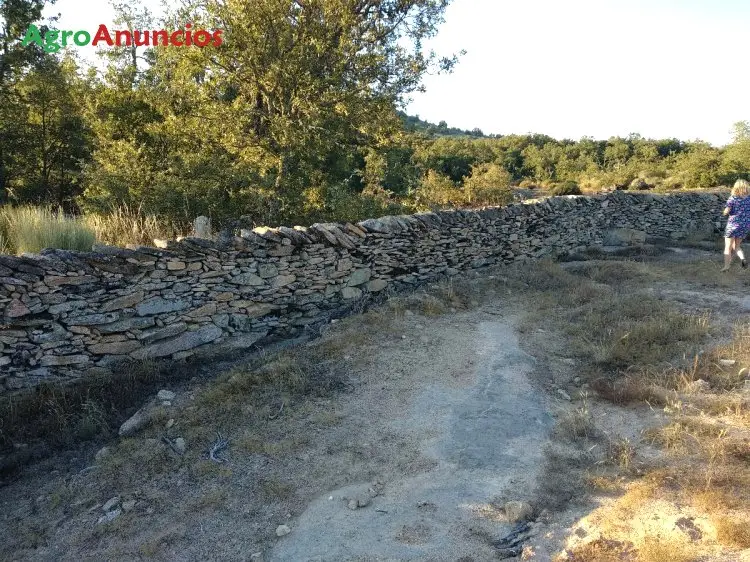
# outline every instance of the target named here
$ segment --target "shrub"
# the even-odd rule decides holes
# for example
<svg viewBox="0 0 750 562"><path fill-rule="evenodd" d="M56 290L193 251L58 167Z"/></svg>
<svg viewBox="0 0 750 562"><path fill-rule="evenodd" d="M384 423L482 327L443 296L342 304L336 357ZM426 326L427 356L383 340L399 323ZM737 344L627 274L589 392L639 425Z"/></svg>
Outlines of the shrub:
<svg viewBox="0 0 750 562"><path fill-rule="evenodd" d="M653 184L649 184L645 179L641 178L636 178L628 185L628 190L648 190L654 188Z"/></svg>
<svg viewBox="0 0 750 562"><path fill-rule="evenodd" d="M579 186L582 190L593 191L598 191L602 190L606 182L600 175L591 173L583 176L579 178L578 182Z"/></svg>
<svg viewBox="0 0 750 562"><path fill-rule="evenodd" d="M471 205L505 205L513 201L513 193L510 188L511 176L507 169L493 163L476 165L472 167L471 176L464 179L464 193L467 203Z"/></svg>
<svg viewBox="0 0 750 562"><path fill-rule="evenodd" d="M415 199L418 206L423 208L432 209L436 209L460 206L464 201L464 195L448 177L430 169L422 180L420 185L415 194Z"/></svg>
<svg viewBox="0 0 750 562"><path fill-rule="evenodd" d="M307 188L303 194L304 200L302 211L294 220L307 224L318 222L353 222L379 216L405 214L412 210L392 198L390 193L380 187L368 187L361 193L353 192L343 184L329 184Z"/></svg>
<svg viewBox="0 0 750 562"><path fill-rule="evenodd" d="M24 253L37 253L46 248L86 251L90 251L96 239L95 232L78 219L68 217L61 212L55 212L48 208L29 207L13 207L7 206L0 209L0 235L5 241L6 251L19 254Z"/></svg>
<svg viewBox="0 0 750 562"><path fill-rule="evenodd" d="M565 181L554 186L551 190L552 195L558 196L565 195L581 195L581 190L577 183L573 181Z"/></svg>

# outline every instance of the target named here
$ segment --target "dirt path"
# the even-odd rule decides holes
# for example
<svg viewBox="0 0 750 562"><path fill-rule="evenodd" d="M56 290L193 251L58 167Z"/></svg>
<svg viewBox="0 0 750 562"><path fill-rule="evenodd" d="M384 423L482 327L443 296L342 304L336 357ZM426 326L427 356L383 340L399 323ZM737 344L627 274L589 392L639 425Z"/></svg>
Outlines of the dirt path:
<svg viewBox="0 0 750 562"><path fill-rule="evenodd" d="M533 270L482 272L461 287L450 284L389 301L375 310L331 324L322 338L268 359L272 374L257 383L257 369L236 369L213 380L199 379L172 389L177 394L168 406L155 400L152 423L129 439L118 438L74 450L29 467L23 477L0 488L0 560L232 560L262 562L301 562L409 560L463 562L497 559L493 542L512 530L503 507L507 501L528 501L535 511L524 560L547 562L571 544L599 532L586 521L607 500L597 496L585 478L592 467L606 475L618 469L612 466L612 445L627 445L627 479L664 456L644 434L649 427L668 423L670 413L642 402L616 406L598 399L585 382L587 363L579 340L577 352L560 318L550 316L550 306L567 297L569 309L555 311L578 323L599 302L616 303L614 288L624 279L655 307L664 298L692 317L710 314L722 342L749 308L743 278L716 276L712 256L679 252L653 259L671 259L670 268L627 262L580 262ZM226 464L213 464L206 455L219 430L229 441ZM275 381L293 381L310 377L305 390L293 392ZM165 444L162 437L184 438L185 453L179 454ZM637 301L619 303L627 314L642 314ZM585 322L580 326L587 346L593 333ZM105 444L108 455L94 455Z"/></svg>
<svg viewBox="0 0 750 562"><path fill-rule="evenodd" d="M182 458L160 449L158 425L125 442L112 440L110 460L96 461L90 448L66 464L54 459L30 469L24 478L0 489L0 540L10 543L14 560L136 559L151 558L174 560L220 559L251 560L297 561L312 560L483 560L495 556L491 542L511 530L501 508L509 500L532 501L548 432L553 423L546 394L534 379L535 360L520 348L513 313L496 301L486 307L444 315L421 311L418 301L397 312L350 318L334 325L322 339L307 345L332 354L329 359L344 376L349 391L291 401L280 416L267 415L271 407L248 399L241 411L267 412L250 424L246 415L231 417L230 462L225 468L211 468L199 449L198 436L215 437L212 414L203 415L203 427L188 428L201 392L211 391L211 381L178 390L172 405L156 412L161 423L172 418L174 435L187 435L188 451ZM113 496L133 506L110 523L101 524L102 506ZM367 496L368 505L351 510L348 501ZM274 531L283 523L292 531L279 539Z"/></svg>
<svg viewBox="0 0 750 562"><path fill-rule="evenodd" d="M504 321L480 321L461 339L471 342L470 346L452 347L457 356L467 360L471 368L458 386L447 380L440 364L425 364L426 371L414 374L419 380L431 375L432 381L413 393L406 408L393 417L380 420L383 431L397 433L409 432L418 435L414 444L424 456L435 461L432 469L416 476L396 478L387 482L368 506L354 511L347 508L347 500L368 493L369 482L325 492L309 506L294 524L293 532L278 542L269 559L273 561L307 560L330 561L371 559L426 560L456 560L465 555L488 560L493 554L491 547L471 527L482 527L489 536L499 537L511 530L508 525L493 519L493 502L502 497L527 499L537 477L542 455L542 445L553 420L546 410L545 398L530 385L528 374L534 367L534 360L520 349L516 333L509 317ZM450 330L444 330L443 336L451 338Z"/></svg>

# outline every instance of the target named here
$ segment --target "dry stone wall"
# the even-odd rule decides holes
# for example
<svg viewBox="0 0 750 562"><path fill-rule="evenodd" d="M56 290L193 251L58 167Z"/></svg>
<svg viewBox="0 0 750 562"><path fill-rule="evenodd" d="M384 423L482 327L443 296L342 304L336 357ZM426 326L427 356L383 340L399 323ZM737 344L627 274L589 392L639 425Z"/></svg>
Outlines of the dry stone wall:
<svg viewBox="0 0 750 562"><path fill-rule="evenodd" d="M623 228L643 231L652 237L679 238L692 231L716 228L725 199L715 194L656 195L614 193L595 197L556 197L541 202L473 211L453 211L369 219L356 224L317 224L310 227L244 229L239 236L218 241L190 238L131 249L100 247L92 254L52 250L24 257L0 256L0 393L32 387L43 381L67 381L116 369L119 362L130 359L169 358L177 360L199 353L245 348L270 337L293 337L308 326L320 323L387 288L399 289L484 266L546 256L558 256L620 236Z"/></svg>

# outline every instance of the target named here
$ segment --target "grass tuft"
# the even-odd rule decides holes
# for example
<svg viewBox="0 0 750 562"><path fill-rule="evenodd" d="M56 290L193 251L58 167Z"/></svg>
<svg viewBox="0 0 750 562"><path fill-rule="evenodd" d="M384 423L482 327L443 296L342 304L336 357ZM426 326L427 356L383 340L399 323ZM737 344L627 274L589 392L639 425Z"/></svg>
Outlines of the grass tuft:
<svg viewBox="0 0 750 562"><path fill-rule="evenodd" d="M139 209L135 209L125 206L121 206L106 214L88 214L83 217L84 223L95 232L96 238L100 243L117 246L136 245L144 245L149 246L153 244L154 239L173 239L179 235L189 232L189 227L155 215L144 215Z"/></svg>
<svg viewBox="0 0 750 562"><path fill-rule="evenodd" d="M96 239L96 233L80 220L66 216L64 213L54 211L49 208L24 206L20 207L5 206L0 209L0 247L9 253L38 253L42 250L47 248L82 251L91 251Z"/></svg>

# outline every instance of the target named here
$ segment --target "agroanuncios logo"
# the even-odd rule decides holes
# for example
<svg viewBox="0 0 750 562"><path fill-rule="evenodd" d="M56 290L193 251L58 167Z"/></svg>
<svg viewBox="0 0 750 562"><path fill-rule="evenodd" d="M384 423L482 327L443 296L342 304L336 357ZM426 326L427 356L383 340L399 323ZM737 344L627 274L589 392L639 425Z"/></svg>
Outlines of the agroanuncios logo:
<svg viewBox="0 0 750 562"><path fill-rule="evenodd" d="M73 44L80 47L89 45L96 46L103 43L111 47L137 46L144 46L205 47L209 45L217 47L223 43L222 30L207 31L203 29L193 30L192 24L187 23L182 30L171 31L163 30L154 31L126 30L116 30L112 33L105 24L100 24L92 39L92 34L84 29L79 31L50 29L43 33L34 25L30 25L20 44L25 47L33 43L43 48L46 53L54 53L65 47Z"/></svg>

